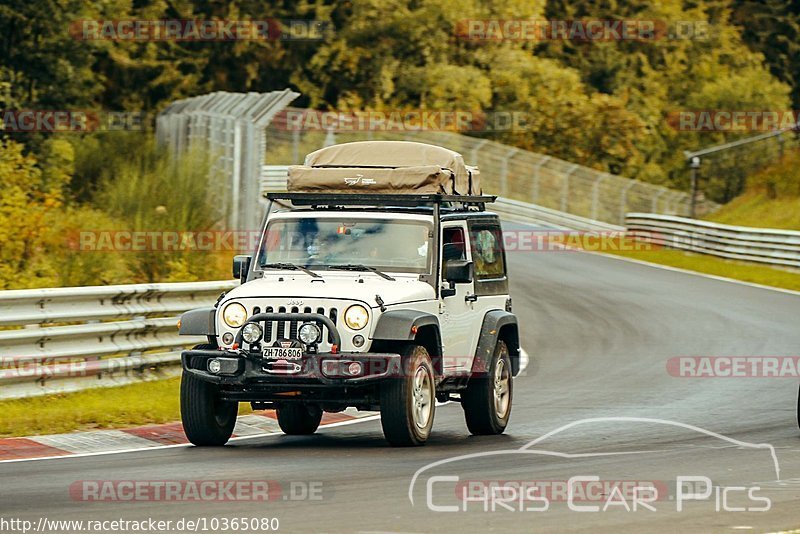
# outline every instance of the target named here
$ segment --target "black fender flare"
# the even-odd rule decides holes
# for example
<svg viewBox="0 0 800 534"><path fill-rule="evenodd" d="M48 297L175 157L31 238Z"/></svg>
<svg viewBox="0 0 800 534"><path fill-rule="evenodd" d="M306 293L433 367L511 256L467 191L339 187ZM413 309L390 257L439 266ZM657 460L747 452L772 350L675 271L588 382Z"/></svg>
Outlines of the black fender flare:
<svg viewBox="0 0 800 534"><path fill-rule="evenodd" d="M433 338L428 338L428 342L436 350L431 355L436 371L441 374L443 371L441 358L442 354L442 345L439 318L428 312L413 310L392 310L384 313L380 316L372 336L374 342L413 341L417 338L417 331L421 330L433 333Z"/></svg>
<svg viewBox="0 0 800 534"><path fill-rule="evenodd" d="M439 321L437 317L427 312L412 310L393 310L383 313L379 318L373 336L373 340L402 341L407 341L414 340L415 336L415 330L425 326L434 325L438 333L439 331Z"/></svg>
<svg viewBox="0 0 800 534"><path fill-rule="evenodd" d="M479 376L484 374L488 371L497 341L501 336L508 346L514 377L519 373L520 365L520 349L517 319L513 313L501 310L491 310L485 314L472 366L472 376Z"/></svg>
<svg viewBox="0 0 800 534"><path fill-rule="evenodd" d="M216 336L215 317L216 308L211 307L201 308L188 311L182 314L180 318L180 322L179 335Z"/></svg>

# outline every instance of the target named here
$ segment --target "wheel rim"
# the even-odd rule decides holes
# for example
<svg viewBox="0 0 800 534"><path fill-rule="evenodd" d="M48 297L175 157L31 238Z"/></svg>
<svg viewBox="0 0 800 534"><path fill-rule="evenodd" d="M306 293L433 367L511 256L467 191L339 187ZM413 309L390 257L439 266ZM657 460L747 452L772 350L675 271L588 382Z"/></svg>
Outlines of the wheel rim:
<svg viewBox="0 0 800 534"><path fill-rule="evenodd" d="M510 374L504 359L498 358L495 368L493 394L494 392L494 401L495 411L498 418L503 419L507 414L510 403Z"/></svg>
<svg viewBox="0 0 800 534"><path fill-rule="evenodd" d="M413 383L413 399L412 414L415 425L420 429L425 429L430 421L433 408L431 386L431 379L426 367L420 365L415 372Z"/></svg>

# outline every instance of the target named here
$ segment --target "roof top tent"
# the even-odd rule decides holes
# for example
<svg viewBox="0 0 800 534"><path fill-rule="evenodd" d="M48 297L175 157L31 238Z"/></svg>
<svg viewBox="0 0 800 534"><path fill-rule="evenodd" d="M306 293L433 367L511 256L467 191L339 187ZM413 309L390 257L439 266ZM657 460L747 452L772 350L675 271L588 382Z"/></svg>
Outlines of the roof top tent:
<svg viewBox="0 0 800 534"><path fill-rule="evenodd" d="M361 194L402 194L468 196L481 194L478 168L465 165L461 154L442 147L422 143L402 141L363 141L330 146L311 153L306 157L304 165L295 165L288 168L287 190L294 193Z"/></svg>

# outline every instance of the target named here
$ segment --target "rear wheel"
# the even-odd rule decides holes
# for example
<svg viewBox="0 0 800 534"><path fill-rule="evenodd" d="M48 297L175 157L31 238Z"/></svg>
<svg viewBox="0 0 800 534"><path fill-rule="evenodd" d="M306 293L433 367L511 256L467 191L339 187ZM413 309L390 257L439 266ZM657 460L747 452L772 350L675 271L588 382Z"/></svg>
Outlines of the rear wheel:
<svg viewBox="0 0 800 534"><path fill-rule="evenodd" d="M183 370L180 393L181 415L184 432L191 443L198 446L222 446L230 439L235 425L238 411L238 403L221 400L219 386L202 380ZM216 348L214 345L204 344L195 347L195 349L212 350Z"/></svg>
<svg viewBox="0 0 800 534"><path fill-rule="evenodd" d="M435 379L431 359L425 347L411 344L404 347L400 352L403 363L403 376L387 378L381 385L380 398L381 423L385 437L392 446L416 446L424 444L430 435L435 412Z"/></svg>
<svg viewBox="0 0 800 534"><path fill-rule="evenodd" d="M277 417L280 428L286 435L306 435L313 434L318 428L320 424L322 416L322 411L319 407L297 403L288 403L277 408Z"/></svg>
<svg viewBox="0 0 800 534"><path fill-rule="evenodd" d="M466 423L470 432L475 435L487 435L502 434L507 426L511 410L513 391L513 380L511 363L508 348L504 341L498 340L489 368L490 372L485 376L471 378L467 388L461 395L462 405L465 415Z"/></svg>
<svg viewBox="0 0 800 534"><path fill-rule="evenodd" d="M797 418L798 426L800 429L800 389L798 393L797 410Z"/></svg>

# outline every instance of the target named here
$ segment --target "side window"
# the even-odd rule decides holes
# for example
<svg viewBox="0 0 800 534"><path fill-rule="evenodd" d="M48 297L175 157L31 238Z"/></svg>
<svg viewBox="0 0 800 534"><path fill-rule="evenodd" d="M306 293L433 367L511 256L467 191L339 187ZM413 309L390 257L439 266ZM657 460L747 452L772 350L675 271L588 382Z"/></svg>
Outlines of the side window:
<svg viewBox="0 0 800 534"><path fill-rule="evenodd" d="M451 227L449 228L443 228L442 232L443 238L443 247L442 254L444 263L451 260L466 260L466 241L463 228L459 227Z"/></svg>
<svg viewBox="0 0 800 534"><path fill-rule="evenodd" d="M470 236L472 244L475 273L477 279L492 279L505 277L506 271L504 260L502 234L500 228L495 225L487 225L475 225L470 228Z"/></svg>

